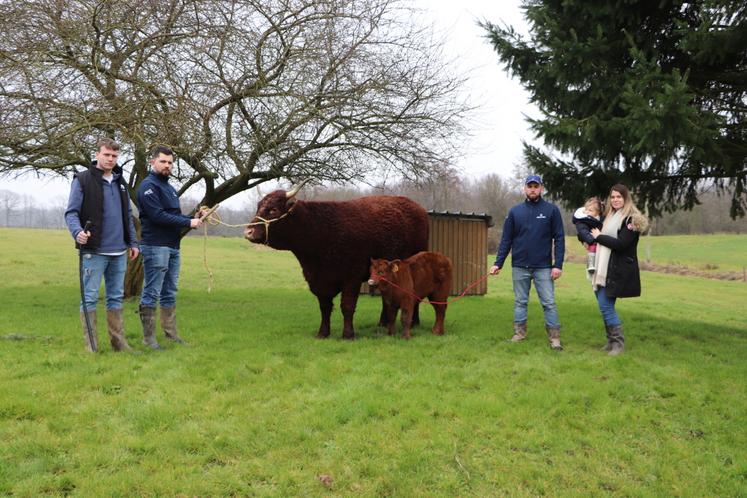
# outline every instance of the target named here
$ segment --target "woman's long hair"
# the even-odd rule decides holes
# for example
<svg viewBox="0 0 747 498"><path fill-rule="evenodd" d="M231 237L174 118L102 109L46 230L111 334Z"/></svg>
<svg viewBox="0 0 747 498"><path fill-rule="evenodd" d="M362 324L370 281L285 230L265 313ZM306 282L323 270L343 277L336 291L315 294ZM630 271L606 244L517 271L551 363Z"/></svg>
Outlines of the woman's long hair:
<svg viewBox="0 0 747 498"><path fill-rule="evenodd" d="M634 216L645 221L645 227L641 227L644 232L648 225L646 218L640 212L633 202L629 189L625 185L618 183L611 187L610 192L610 197L612 192L617 192L623 197L624 203L622 207L619 211L621 213L623 221L629 218L627 217ZM610 217L615 211L612 207L609 196L608 196L606 204L605 217L605 225Z"/></svg>

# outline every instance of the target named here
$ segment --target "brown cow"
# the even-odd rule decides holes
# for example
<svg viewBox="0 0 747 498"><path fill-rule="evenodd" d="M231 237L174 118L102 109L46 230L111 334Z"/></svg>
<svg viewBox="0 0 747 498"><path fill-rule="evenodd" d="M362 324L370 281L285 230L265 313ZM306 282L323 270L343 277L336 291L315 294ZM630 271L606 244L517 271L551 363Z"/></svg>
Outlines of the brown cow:
<svg viewBox="0 0 747 498"><path fill-rule="evenodd" d="M446 256L435 252L420 252L404 260L396 259L392 261L381 259L372 259L370 269L369 286L377 285L386 304L385 308L388 310L388 334L394 336L397 310L402 309L401 318L404 338L410 339L413 309L420 299L428 297L435 310L436 319L432 330L433 334L444 335L444 319L447 306L446 302L450 293L452 278L452 263Z"/></svg>
<svg viewBox="0 0 747 498"><path fill-rule="evenodd" d="M366 281L371 258L405 258L428 248L428 220L426 210L409 198L390 196L374 196L341 202L317 202L297 200L295 197L301 185L289 191L277 190L265 196L258 204L256 215L245 231L245 238L254 243L262 243L274 248L293 252L302 267L303 274L313 294L317 297L321 314L321 322L317 336L324 339L330 335L330 319L334 296L342 293L340 305L343 316L343 339L354 339L353 317L362 282ZM383 308L380 321L384 323L388 314Z"/></svg>

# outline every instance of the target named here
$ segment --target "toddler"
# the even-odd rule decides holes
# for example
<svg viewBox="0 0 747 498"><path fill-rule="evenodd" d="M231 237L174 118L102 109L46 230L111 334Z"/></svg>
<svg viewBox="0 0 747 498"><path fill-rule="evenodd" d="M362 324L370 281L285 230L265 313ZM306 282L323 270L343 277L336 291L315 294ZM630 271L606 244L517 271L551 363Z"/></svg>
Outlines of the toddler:
<svg viewBox="0 0 747 498"><path fill-rule="evenodd" d="M583 207L577 209L573 216L572 221L576 227L578 240L579 239L587 249L587 264L586 269L589 276L594 275L596 268L595 263L597 246L591 233L592 228L602 229L602 203L598 197L591 197L585 203Z"/></svg>

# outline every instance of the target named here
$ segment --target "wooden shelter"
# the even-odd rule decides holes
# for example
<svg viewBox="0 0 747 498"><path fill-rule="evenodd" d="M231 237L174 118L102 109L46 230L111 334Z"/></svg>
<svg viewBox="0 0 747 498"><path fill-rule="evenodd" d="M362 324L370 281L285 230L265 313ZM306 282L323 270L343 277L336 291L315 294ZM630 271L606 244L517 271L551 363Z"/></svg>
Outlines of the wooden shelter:
<svg viewBox="0 0 747 498"><path fill-rule="evenodd" d="M441 212L429 211L429 240L428 245L429 251L439 252L451 259L453 268L452 295L457 295L464 291L468 286L487 274L487 236L488 228L493 225L492 217L486 214ZM484 280L467 291L465 295L484 295L487 291L487 280Z"/></svg>

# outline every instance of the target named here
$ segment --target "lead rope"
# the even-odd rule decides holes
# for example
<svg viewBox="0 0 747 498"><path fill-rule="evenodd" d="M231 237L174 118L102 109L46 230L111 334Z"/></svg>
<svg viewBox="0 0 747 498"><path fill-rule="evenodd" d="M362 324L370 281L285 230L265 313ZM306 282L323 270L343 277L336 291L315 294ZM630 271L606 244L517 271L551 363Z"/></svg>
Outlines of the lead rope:
<svg viewBox="0 0 747 498"><path fill-rule="evenodd" d="M447 305L462 299L469 290L480 283L484 280L487 279L490 274L489 273L484 275L480 278L467 286L456 298L450 300L444 301L434 301L428 300L429 304ZM386 282L413 297L419 302L421 302L426 298L421 298L416 295L408 290L387 279L383 277L380 277L380 280Z"/></svg>
<svg viewBox="0 0 747 498"><path fill-rule="evenodd" d="M207 232L208 224L213 226L222 225L231 228L240 228L250 226L264 225L265 229L265 245L269 239L269 232L270 224L284 218L290 214L295 206L295 203L289 210L279 217L267 220L259 216L254 217L261 221L252 223L230 224L223 222L217 212L219 205L216 205L208 209L207 213L203 218L203 263L208 275L208 287L207 292L211 293L213 282L213 273L208 265L207 254ZM207 209L207 206L201 206L198 210Z"/></svg>
<svg viewBox="0 0 747 498"><path fill-rule="evenodd" d="M251 226L264 225L265 229L265 245L269 239L269 232L270 224L286 217L292 212L294 205L285 213L279 217L268 220L259 216L255 216L260 222L233 225L223 222L217 212L219 205L217 205L212 208L210 208L207 215L203 217L203 262L208 275L209 280L207 292L211 293L213 282L213 274L208 264L207 257L207 224L214 226L221 225L232 228ZM443 302L429 300L429 304L443 304L447 305L463 298L469 290L489 277L488 273L466 287L463 292L454 299ZM420 302L424 300L393 282L381 277L380 279L412 296Z"/></svg>

